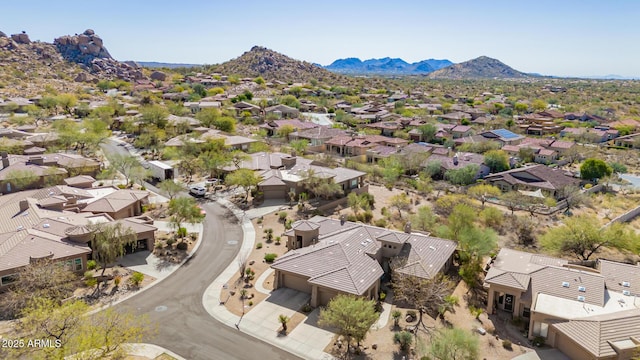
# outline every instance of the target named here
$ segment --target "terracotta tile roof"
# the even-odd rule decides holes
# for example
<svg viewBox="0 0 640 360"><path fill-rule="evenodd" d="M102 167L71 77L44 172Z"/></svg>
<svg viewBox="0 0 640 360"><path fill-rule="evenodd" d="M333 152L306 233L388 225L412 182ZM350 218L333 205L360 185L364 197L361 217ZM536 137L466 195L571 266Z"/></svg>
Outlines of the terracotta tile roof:
<svg viewBox="0 0 640 360"><path fill-rule="evenodd" d="M431 278L443 270L444 266L453 254L457 245L454 241L434 237L417 234L407 234L407 239L400 253L400 257L407 257L407 263L395 271L424 278Z"/></svg>
<svg viewBox="0 0 640 360"><path fill-rule="evenodd" d="M311 129L297 130L299 132L292 134L300 138L309 139L329 139L338 136L343 136L346 134L345 130L340 129L336 128L332 128L323 126L319 126Z"/></svg>
<svg viewBox="0 0 640 360"><path fill-rule="evenodd" d="M64 179L65 184L71 186L79 184L82 184L90 182L92 183L96 181L93 177L86 175L78 175L80 176L76 176Z"/></svg>

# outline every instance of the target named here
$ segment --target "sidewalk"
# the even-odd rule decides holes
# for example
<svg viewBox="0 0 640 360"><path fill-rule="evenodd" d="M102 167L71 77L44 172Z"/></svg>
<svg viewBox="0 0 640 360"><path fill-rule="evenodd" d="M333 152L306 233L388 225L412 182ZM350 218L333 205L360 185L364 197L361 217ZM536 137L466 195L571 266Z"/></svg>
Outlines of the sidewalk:
<svg viewBox="0 0 640 360"><path fill-rule="evenodd" d="M169 350L164 348L157 345L144 343L129 343L124 346L128 355L133 356L138 356L145 357L151 359L155 359L164 354L168 355L177 360L186 360L186 359L174 353Z"/></svg>
<svg viewBox="0 0 640 360"><path fill-rule="evenodd" d="M281 312L287 315L293 315L293 311L289 309L306 303L308 295L289 289L281 289L274 292L242 318L228 311L225 306L221 304L220 294L221 290L239 270L236 257L219 277L208 287L203 296L203 304L207 312L216 319L226 325L237 329L305 359L329 360L335 358L323 351L333 337L332 333L316 326L318 309L314 310L309 316L286 336L278 335L279 324L276 319ZM252 251L255 241L255 230L248 215L226 199L218 197L217 202L234 213L242 223L243 233L243 242L237 257ZM288 304L289 308L284 305Z"/></svg>

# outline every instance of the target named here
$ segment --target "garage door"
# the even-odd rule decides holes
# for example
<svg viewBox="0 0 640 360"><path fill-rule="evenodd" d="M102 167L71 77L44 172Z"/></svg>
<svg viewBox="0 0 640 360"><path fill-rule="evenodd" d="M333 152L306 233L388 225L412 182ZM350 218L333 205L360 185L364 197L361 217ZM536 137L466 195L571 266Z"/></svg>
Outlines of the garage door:
<svg viewBox="0 0 640 360"><path fill-rule="evenodd" d="M308 283L306 278L301 277L293 275L288 275L284 275L284 287L285 287L300 291L307 293L311 293L311 285Z"/></svg>
<svg viewBox="0 0 640 360"><path fill-rule="evenodd" d="M318 296L319 305L327 305L331 299L337 295L337 292L324 289L319 289Z"/></svg>
<svg viewBox="0 0 640 360"><path fill-rule="evenodd" d="M263 191L264 197L266 199L284 199L285 195L284 190L280 189L269 189Z"/></svg>

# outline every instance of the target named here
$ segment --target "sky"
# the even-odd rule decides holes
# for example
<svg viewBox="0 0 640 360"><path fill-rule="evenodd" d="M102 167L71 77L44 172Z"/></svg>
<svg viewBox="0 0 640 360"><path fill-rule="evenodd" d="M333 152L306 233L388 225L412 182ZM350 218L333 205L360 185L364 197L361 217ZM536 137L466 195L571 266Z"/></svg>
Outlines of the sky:
<svg viewBox="0 0 640 360"><path fill-rule="evenodd" d="M321 1L265 0L224 1L166 0L143 1L131 0L76 1L30 0L28 8L20 1L3 1L0 10L0 31L10 34L26 31L32 40L51 42L58 36L80 33L89 28L102 38L105 46L115 59L180 63L215 64L237 57L255 45L264 46L297 59L327 65L339 58L356 57L363 59L386 57L399 58L412 62L432 58L463 62L483 55L495 58L520 71L559 76L598 76L614 74L629 77L640 77L640 20L640 1L632 0L523 0L393 1L325 0Z"/></svg>

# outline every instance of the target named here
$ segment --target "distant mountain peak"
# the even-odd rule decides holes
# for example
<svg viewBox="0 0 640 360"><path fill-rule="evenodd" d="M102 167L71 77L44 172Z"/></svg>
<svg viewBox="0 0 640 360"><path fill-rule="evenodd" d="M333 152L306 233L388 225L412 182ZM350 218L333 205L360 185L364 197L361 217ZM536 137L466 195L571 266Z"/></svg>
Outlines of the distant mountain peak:
<svg viewBox="0 0 640 360"><path fill-rule="evenodd" d="M324 68L333 72L345 74L359 75L360 74L383 75L423 75L452 64L450 60L439 60L431 59L425 60L411 64L400 58L394 58L388 57L367 59L363 61L358 58L351 57L337 60Z"/></svg>
<svg viewBox="0 0 640 360"><path fill-rule="evenodd" d="M429 78L454 79L481 78L525 78L531 76L514 69L496 59L484 55L458 64L452 65L433 72L429 74Z"/></svg>

